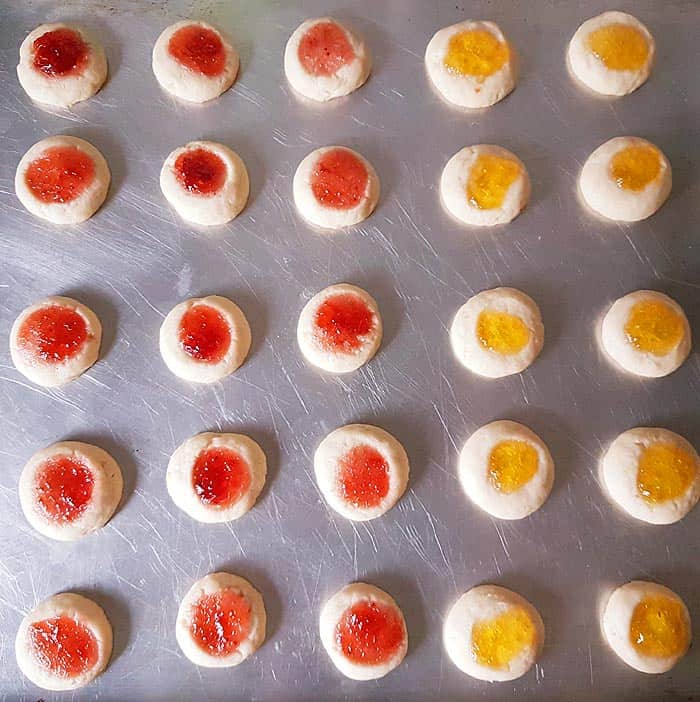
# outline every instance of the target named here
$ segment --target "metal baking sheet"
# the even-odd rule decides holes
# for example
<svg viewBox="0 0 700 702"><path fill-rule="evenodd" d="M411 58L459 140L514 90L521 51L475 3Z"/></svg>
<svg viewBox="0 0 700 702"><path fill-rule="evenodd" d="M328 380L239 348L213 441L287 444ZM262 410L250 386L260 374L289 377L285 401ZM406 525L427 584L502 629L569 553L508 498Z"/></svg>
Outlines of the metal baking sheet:
<svg viewBox="0 0 700 702"><path fill-rule="evenodd" d="M600 638L598 601L613 586L635 577L658 579L683 595L700 630L700 508L674 527L648 527L620 515L603 495L596 475L600 452L617 433L634 425L662 424L700 445L698 355L665 380L639 380L619 373L601 356L594 339L595 319L615 297L645 286L667 292L681 302L698 332L700 82L696 77L700 6L692 0L616 2L648 23L658 42L658 64L649 84L624 100L597 99L575 86L563 65L566 42L581 21L609 7L609 1L408 0L196 1L5 2L0 8L0 453L0 699L5 700L468 700L688 700L700 698L698 646L671 674L649 677L623 666ZM126 478L125 503L104 531L74 544L53 543L30 530L20 510L16 486L23 463L38 448L67 437L98 443L119 459ZM538 667L516 682L491 685L467 678L451 664L441 646L441 617L458 594L483 581L500 583L521 592L540 609L547 627L547 643ZM115 624L115 652L107 672L88 688L61 696L43 692L24 681L14 662L13 639L22 615L39 600L68 588L94 596ZM556 485L544 508L523 522L492 521L466 501L456 479L457 451L470 432L496 417L522 420L547 440L557 464ZM184 438L206 429L249 432L267 451L269 482L256 509L229 527L194 523L171 503L163 480L169 454ZM396 435L408 449L412 469L410 490L394 511L371 523L353 525L328 510L315 487L311 463L315 446L328 431L350 421L376 422ZM234 670L201 670L185 660L174 639L174 623L179 600L194 580L215 569L229 569L250 579L263 593L270 617L267 641L255 657ZM317 633L318 609L329 594L353 579L367 580L393 593L407 616L411 651L401 667L382 681L356 684L339 676L322 650ZM527 373L501 380L481 380L457 366L446 333L455 310L474 292L502 284L523 288L541 304L547 336L542 356ZM521 53L521 76L514 94L488 111L469 113L448 108L429 88L421 56L434 30L468 17L496 19ZM56 228L30 216L14 197L13 170L27 147L56 132L86 137L105 154L114 175L108 200L97 216L81 226ZM22 308L45 294L72 294L95 309L106 331L101 360L88 374L62 390L44 390L28 383L12 367L6 343L12 321ZM620 134L642 135L661 145L674 166L674 189L668 204L648 221L628 226L597 221L576 200L576 175L584 159L601 141ZM233 378L206 388L188 385L168 373L158 353L158 329L164 315L182 298L205 293L230 295L251 321L254 342L249 360ZM89 26L108 51L110 81L96 97L68 111L44 111L27 100L13 70L21 40L37 24L60 19ZM322 375L302 361L294 339L297 314L313 292L340 280L359 284L377 298L385 321L386 337L376 360L347 378ZM487 231L463 229L442 211L436 186L443 165L462 145L497 142L523 157L533 180L533 202L511 226ZM239 152L251 172L251 200L242 215L228 226L206 232L183 224L161 196L157 174L170 149L199 137L223 141ZM304 18L326 13L347 21L366 37L375 57L368 84L348 98L318 108L299 102L283 79L282 54L287 37ZM382 196L375 215L345 233L320 235L299 219L291 199L291 175L312 148L331 143L348 144L370 158L381 178ZM152 44L165 25L187 16L208 19L230 32L241 52L242 69L235 87L211 105L182 106L159 89L149 67Z"/></svg>

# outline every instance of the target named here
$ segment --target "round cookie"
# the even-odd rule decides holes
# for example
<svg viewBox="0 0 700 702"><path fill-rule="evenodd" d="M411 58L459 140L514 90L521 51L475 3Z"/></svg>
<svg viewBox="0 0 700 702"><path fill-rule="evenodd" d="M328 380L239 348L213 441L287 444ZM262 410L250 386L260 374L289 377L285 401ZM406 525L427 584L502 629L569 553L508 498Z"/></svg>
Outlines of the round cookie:
<svg viewBox="0 0 700 702"><path fill-rule="evenodd" d="M461 364L474 373L491 378L498 378L522 372L533 363L541 351L544 341L544 329L538 307L530 297L517 289L502 287L480 292L469 299L457 312L450 328L450 340L454 354Z"/></svg>
<svg viewBox="0 0 700 702"><path fill-rule="evenodd" d="M383 677L393 670L403 661L408 649L408 634L403 614L392 597L379 588L363 583L351 583L337 592L325 602L320 614L320 633L321 641L332 662L340 672L350 679L364 681L377 679Z"/></svg>
<svg viewBox="0 0 700 702"><path fill-rule="evenodd" d="M181 649L187 658L196 665L211 668L223 668L237 666L254 653L262 644L265 638L266 622L266 613L262 596L248 581L239 576L223 572L209 574L195 583L183 598L178 611L176 626L176 638Z"/></svg>
<svg viewBox="0 0 700 702"><path fill-rule="evenodd" d="M20 47L17 75L20 83L27 94L33 100L50 106L67 107L91 97L101 88L107 78L107 62L103 48L95 42L80 28L62 23L40 25L26 36Z"/></svg>
<svg viewBox="0 0 700 702"><path fill-rule="evenodd" d="M330 286L316 294L304 307L300 315L297 328L297 340L303 355L312 365L331 373L345 373L353 371L365 364L376 354L382 340L382 322L376 301L365 291L358 287L344 283Z"/></svg>
<svg viewBox="0 0 700 702"><path fill-rule="evenodd" d="M364 41L339 22L329 17L305 20L293 33L287 43L284 55L284 69L287 79L294 90L302 96L313 101L325 102L349 94L365 83L371 71L371 58Z"/></svg>
<svg viewBox="0 0 700 702"><path fill-rule="evenodd" d="M452 662L463 672L476 679L493 682L512 681L526 674L535 663L542 649L545 636L544 625L538 611L520 595L505 588L493 585L481 585L473 588L461 596L449 611L443 625L443 644Z"/></svg>
<svg viewBox="0 0 700 702"><path fill-rule="evenodd" d="M24 617L20 625L15 642L16 659L20 670L32 683L46 690L58 691L71 690L83 687L93 681L106 667L111 655L113 638L112 628L102 608L90 599L74 593L66 592L55 595L40 603Z"/></svg>
<svg viewBox="0 0 700 702"><path fill-rule="evenodd" d="M241 366L249 351L251 343L250 327L243 313L235 303L221 296L210 296L203 298L191 298L175 306L167 315L160 329L160 351L164 361L172 373L185 380L198 383L209 383L218 381L231 374Z"/></svg>
<svg viewBox="0 0 700 702"><path fill-rule="evenodd" d="M10 334L10 354L16 369L32 382L45 387L61 386L77 378L95 363L99 355L102 331L99 319L89 308L73 299L59 296L53 296L40 301L23 310L13 324Z"/></svg>

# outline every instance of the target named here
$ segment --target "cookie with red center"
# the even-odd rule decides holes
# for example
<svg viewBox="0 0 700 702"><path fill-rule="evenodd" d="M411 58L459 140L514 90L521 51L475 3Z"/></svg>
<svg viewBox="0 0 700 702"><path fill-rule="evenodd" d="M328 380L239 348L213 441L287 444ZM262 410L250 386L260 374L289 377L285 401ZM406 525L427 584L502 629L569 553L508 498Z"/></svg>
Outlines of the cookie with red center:
<svg viewBox="0 0 700 702"><path fill-rule="evenodd" d="M356 521L363 521L379 517L392 508L405 492L409 475L409 461L403 446L389 433L378 427L362 424L352 424L338 428L325 437L317 449L314 458L314 467L317 481L322 494L331 507L346 518Z"/></svg>
<svg viewBox="0 0 700 702"><path fill-rule="evenodd" d="M371 71L371 60L369 52L363 40L333 18L324 17L304 21L292 34L286 46L284 58L284 68L287 79L294 90L302 96L311 100L323 102L351 93L365 83Z"/></svg>
<svg viewBox="0 0 700 702"><path fill-rule="evenodd" d="M160 329L160 349L163 359L170 370L179 377L192 382L205 383L218 381L234 372L245 360L251 345L251 334L249 325L243 313L235 303L221 296L210 296L203 298L192 298L175 306L166 317Z"/></svg>
<svg viewBox="0 0 700 702"><path fill-rule="evenodd" d="M152 60L153 71L161 87L176 97L189 102L200 103L214 99L230 88L236 78L239 67L238 53L230 41L220 30L205 22L186 20L175 23L164 30L158 38L154 46Z"/></svg>
<svg viewBox="0 0 700 702"><path fill-rule="evenodd" d="M238 665L255 652L262 644L265 638L266 614L262 595L246 580L234 574L219 572L210 574L196 582L183 598L178 613L176 625L176 637L181 649L188 659L197 665L207 667L232 667Z"/></svg>
<svg viewBox="0 0 700 702"><path fill-rule="evenodd" d="M23 310L14 322L10 335L10 350L12 359L17 370L34 383L46 387L61 386L77 378L95 363L98 357L101 339L101 324L94 312L74 299L58 296L53 296L40 301Z"/></svg>
<svg viewBox="0 0 700 702"><path fill-rule="evenodd" d="M162 167L160 178L161 189L165 197L183 219L196 224L208 226L224 224L235 218L245 206L249 193L249 180L247 170L241 158L233 151L224 145L207 141L198 141L190 143L171 152Z"/></svg>
<svg viewBox="0 0 700 702"><path fill-rule="evenodd" d="M408 647L408 635L403 614L392 597L381 589L364 583L352 583L334 594L323 606L320 616L320 634L322 643L333 663L344 675L355 680L370 680L383 677L394 669L404 660Z"/></svg>
<svg viewBox="0 0 700 702"><path fill-rule="evenodd" d="M107 78L107 65L104 50L80 28L61 23L41 25L30 33L20 45L20 57L17 71L19 82L31 99L47 105L67 107L93 96L101 87Z"/></svg>
<svg viewBox="0 0 700 702"><path fill-rule="evenodd" d="M298 344L305 358L316 367L331 373L346 373L357 369L369 361L376 353L381 343L382 335L382 323L377 303L367 292L356 286L344 283L330 286L315 295L305 306L301 312L297 328Z"/></svg>
<svg viewBox="0 0 700 702"><path fill-rule="evenodd" d="M20 625L15 642L17 663L22 672L32 683L46 690L70 690L85 686L97 677L106 667L112 652L112 628L102 608L91 600L78 594L66 592L55 595L43 601L24 617Z"/></svg>
<svg viewBox="0 0 700 702"><path fill-rule="evenodd" d="M296 207L301 215L312 224L323 229L337 229L356 224L366 219L374 210L377 204L380 190L379 179L372 165L362 156L353 150L343 146L328 146L316 150L303 159L298 167L293 180L293 195Z"/></svg>
<svg viewBox="0 0 700 702"><path fill-rule="evenodd" d="M206 523L227 522L240 518L253 507L264 485L266 476L266 457L260 446L247 436L233 433L202 433L186 440L173 453L169 462L166 478L168 491L176 505L194 519Z"/></svg>

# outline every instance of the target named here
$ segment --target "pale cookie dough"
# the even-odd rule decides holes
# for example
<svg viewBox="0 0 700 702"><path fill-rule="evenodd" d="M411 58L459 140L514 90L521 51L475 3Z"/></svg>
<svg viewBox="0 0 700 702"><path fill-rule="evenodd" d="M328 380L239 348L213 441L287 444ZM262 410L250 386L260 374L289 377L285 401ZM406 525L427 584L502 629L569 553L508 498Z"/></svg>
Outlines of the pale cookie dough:
<svg viewBox="0 0 700 702"><path fill-rule="evenodd" d="M630 222L646 219L657 211L664 203L670 194L672 186L672 170L668 159L658 147L642 138L625 136L613 138L597 148L585 162L579 177L579 190L584 201L588 207L601 216L612 220ZM633 156L615 169L616 159L624 158L624 154L633 154L635 150L647 156L642 159Z"/></svg>
<svg viewBox="0 0 700 702"><path fill-rule="evenodd" d="M314 458L314 470L321 493L330 506L344 517L354 521L365 521L381 516L394 506L404 493L408 483L409 473L409 460L404 448L397 439L379 427L362 424L351 424L339 428L327 435L316 450ZM343 488L344 460L354 450L366 448L379 454L386 463L386 484L373 481L372 476L354 475L355 481L365 478L368 490L374 489L376 498L373 504L363 504L361 500L355 499ZM374 453L367 460L378 457ZM384 487L387 491L382 494Z"/></svg>
<svg viewBox="0 0 700 702"><path fill-rule="evenodd" d="M428 76L440 95L448 102L460 107L473 108L483 108L494 104L506 97L514 88L516 80L516 71L514 51L498 26L493 22L467 20L439 30L428 43L425 55L425 63ZM457 36L465 34L477 37L476 42L471 42L463 48L461 58L467 61L465 67L476 64L476 73L462 72L446 64L452 41L457 41ZM489 46L482 46L486 41Z"/></svg>
<svg viewBox="0 0 700 702"><path fill-rule="evenodd" d="M245 207L249 194L249 178L245 164L236 152L221 144L207 141L195 141L178 148L170 153L163 165L160 176L161 190L168 201L183 219L198 225L209 226L225 224L235 218ZM179 157L188 152L194 152L200 149L210 152L222 160L226 170L225 180L218 190L210 194L204 194L189 190L183 184L176 173L175 164Z"/></svg>
<svg viewBox="0 0 700 702"><path fill-rule="evenodd" d="M113 635L111 625L101 607L91 600L75 593L66 592L55 595L40 603L24 617L20 625L15 642L16 659L20 670L32 683L46 690L59 691L77 689L90 683L104 670L108 663L112 652ZM66 617L75 621L89 630L94 638L97 650L97 659L93 666L78 675L69 676L58 671L53 671L37 654L32 633L32 624L61 617Z"/></svg>
<svg viewBox="0 0 700 702"><path fill-rule="evenodd" d="M609 357L624 370L635 375L654 378L666 376L678 369L685 361L691 351L691 330L685 313L677 302L663 293L649 290L638 290L617 299L604 316L600 329L600 340L603 348ZM643 310L646 306L651 310L661 310L667 318L663 321L655 320L650 312L647 320L635 310Z"/></svg>
<svg viewBox="0 0 700 702"><path fill-rule="evenodd" d="M692 636L690 615L684 602L677 594L668 588L656 583L644 581L631 581L617 588L610 597L602 615L602 629L611 648L626 664L638 671L651 674L662 674L673 668L686 653L690 645ZM652 650L665 639L667 645L669 636L674 639L666 655L657 655L658 651L645 650L645 640ZM661 602L672 608L672 616L654 616L653 607ZM641 604L643 609L645 600L651 603L651 611L645 616L655 621L645 624L643 613L635 609ZM659 637L659 628L664 620L672 632L663 632ZM639 637L643 641L641 646L635 643ZM645 634L650 637L647 641Z"/></svg>
<svg viewBox="0 0 700 702"><path fill-rule="evenodd" d="M13 324L10 334L10 351L13 362L17 370L33 383L46 387L55 387L64 385L78 377L93 365L98 360L102 331L100 321L92 310L76 300L60 296L52 296L38 302L23 310ZM34 349L23 340L23 328L28 319L41 310L54 308L52 307L65 307L77 313L84 322L87 336L75 353L63 360L51 361L36 354ZM43 339L41 333L36 341L39 345Z"/></svg>
<svg viewBox="0 0 700 702"><path fill-rule="evenodd" d="M442 173L440 181L440 194L443 205L450 214L463 223L476 226L491 226L508 223L518 216L528 203L531 190L530 178L522 161L511 152L498 146L482 144L463 148L448 161ZM493 203L485 207L480 204L480 195L493 199ZM509 167L513 173L504 173L503 166ZM504 175L508 178L505 188L503 181Z"/></svg>
<svg viewBox="0 0 700 702"><path fill-rule="evenodd" d="M167 27L159 36L153 48L152 61L152 68L156 78L163 89L178 98L188 102L201 103L214 99L230 88L236 78L239 68L239 56L234 46L222 32L208 23L200 21L184 20ZM222 43L225 56L224 64L220 73L210 76L182 64L169 50L169 43L177 31L190 26L199 27L215 33Z"/></svg>
<svg viewBox="0 0 700 702"><path fill-rule="evenodd" d="M545 635L544 625L538 611L520 595L508 589L493 585L481 585L473 588L462 595L449 611L443 625L443 644L452 662L463 672L476 679L493 682L509 681L517 679L529 671L536 661L543 647ZM491 665L479 660L474 635L481 626L499 618L505 619L485 636L488 645L497 649L500 643L502 648L510 649L510 658ZM493 636L509 637L509 641L493 641ZM528 637L523 634L523 624L529 629ZM515 621L508 621L509 615L515 617ZM496 655L501 655L502 651L495 651Z"/></svg>
<svg viewBox="0 0 700 702"><path fill-rule="evenodd" d="M569 45L567 55L567 63L575 78L591 90L602 95L621 96L631 93L643 84L649 77L655 57L655 43L653 37L646 27L636 18L629 14L617 11L608 11L586 21L578 28ZM597 51L590 41L598 34L603 53ZM600 36L606 32L610 33L608 37ZM631 64L628 63L631 57L636 57Z"/></svg>
<svg viewBox="0 0 700 702"><path fill-rule="evenodd" d="M327 146L315 150L303 159L296 170L293 181L293 198L299 213L310 223L322 229L337 229L357 224L367 218L375 209L379 198L380 190L379 178L374 168L363 156L349 148L341 146ZM316 196L313 185L321 159L327 154L336 150L345 151L352 155L364 166L367 176L366 185L356 204L343 208L328 206Z"/></svg>
<svg viewBox="0 0 700 702"><path fill-rule="evenodd" d="M167 489L175 504L192 518L201 522L210 523L228 522L240 518L253 507L265 483L267 467L265 454L257 443L245 435L229 433L202 433L188 439L179 446L172 455L169 462L166 475ZM201 487L195 484L193 473L196 461L204 453L213 449L227 449L237 454L245 462L249 476L249 486L231 505L219 505L207 503L207 497L201 493Z"/></svg>
<svg viewBox="0 0 700 702"><path fill-rule="evenodd" d="M44 104L61 107L67 107L91 97L100 90L107 77L107 62L103 48L89 37L83 29L62 23L42 24L28 34L20 46L20 56L17 73L20 84L31 99ZM70 30L78 34L88 48L86 63L77 71L63 76L50 74L34 67L34 42L45 34L57 30Z"/></svg>
<svg viewBox="0 0 700 702"><path fill-rule="evenodd" d="M461 364L474 373L491 378L498 378L522 372L533 363L541 351L544 341L544 329L537 304L527 295L516 289L503 287L480 292L468 300L458 311L451 326L450 339L454 354Z"/></svg>
<svg viewBox="0 0 700 702"><path fill-rule="evenodd" d="M356 286L343 283L330 286L316 294L304 307L300 315L297 328L297 340L303 355L312 365L331 373L346 373L356 370L373 358L379 348L382 338L382 322L376 301L366 291ZM360 304L364 304L370 313L372 320L367 333L357 337L357 345L353 348L335 348L327 343L322 332L317 325L318 315L327 301L336 299L347 300L349 296L356 299Z"/></svg>
<svg viewBox="0 0 700 702"><path fill-rule="evenodd" d="M672 524L684 518L695 506L700 498L700 458L691 444L680 435L662 428L638 427L622 433L612 442L602 460L602 473L605 485L610 496L625 512L638 519L653 524Z"/></svg>
<svg viewBox="0 0 700 702"><path fill-rule="evenodd" d="M408 649L408 634L402 612L393 598L386 592L372 585L358 582L349 584L337 592L324 603L320 615L320 635L323 646L336 668L347 677L354 680L365 681L382 678L397 667L403 661ZM393 611L398 617L403 630L403 639L393 654L387 659L378 663L368 663L353 661L345 653L339 640L337 628L347 610L361 602L376 603Z"/></svg>
<svg viewBox="0 0 700 702"><path fill-rule="evenodd" d="M195 665L212 668L224 668L237 666L254 653L264 642L266 631L266 612L262 596L247 580L236 575L224 572L215 572L207 575L195 583L183 598L178 611L176 626L176 639L185 656ZM215 655L201 647L192 636L192 621L195 607L202 596L216 595L226 590L230 590L246 599L250 609L250 618L248 631L234 650L227 654ZM212 627L217 628L217 621L212 621Z"/></svg>
<svg viewBox="0 0 700 702"><path fill-rule="evenodd" d="M76 224L87 220L101 207L107 195L111 177L107 163L101 153L92 145L86 141L76 137L60 135L48 137L34 144L24 155L18 165L15 177L15 188L18 199L31 214L57 224ZM37 197L27 183L27 171L34 162L45 156L48 150L62 147L75 148L84 153L92 160L94 170L92 181L77 196L67 201L60 200L45 202Z"/></svg>
<svg viewBox="0 0 700 702"><path fill-rule="evenodd" d="M287 43L284 55L284 69L287 79L294 90L302 96L313 101L325 102L349 94L365 83L371 71L371 57L364 41L339 22L329 17L305 20L293 33ZM316 26L326 24L334 25L340 31L351 50L352 57L345 63L338 61L339 65L330 72L322 71L308 71L300 59L300 47L306 34ZM334 47L327 47L325 51L326 56L330 56Z"/></svg>
<svg viewBox="0 0 700 702"><path fill-rule="evenodd" d="M218 381L231 374L241 366L250 350L251 340L251 332L248 322L243 313L235 303L221 296L209 296L204 298L191 298L175 306L167 315L160 329L160 351L164 361L171 372L182 379L198 383L209 383ZM228 326L231 338L228 349L218 362L210 362L196 359L186 351L180 338L180 324L185 314L196 305L204 305L213 309L221 315Z"/></svg>

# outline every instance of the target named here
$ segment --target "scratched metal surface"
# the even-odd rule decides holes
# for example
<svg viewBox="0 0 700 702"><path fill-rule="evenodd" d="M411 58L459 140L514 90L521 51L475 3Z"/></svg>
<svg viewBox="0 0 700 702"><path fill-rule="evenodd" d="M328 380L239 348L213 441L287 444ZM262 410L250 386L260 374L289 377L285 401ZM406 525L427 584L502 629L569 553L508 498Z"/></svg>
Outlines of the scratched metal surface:
<svg viewBox="0 0 700 702"><path fill-rule="evenodd" d="M700 693L698 649L667 676L647 677L623 666L602 642L597 621L597 603L610 587L636 577L660 579L684 596L700 630L699 509L675 527L648 527L621 516L601 493L595 468L602 449L618 432L638 424L661 424L700 444L697 404L700 376L697 354L669 379L642 382L618 373L602 358L592 336L596 317L615 296L643 286L663 290L681 301L699 333L697 240L700 86L696 73L700 7L691 0L619 2L647 21L658 41L658 66L649 84L630 97L612 102L585 94L568 78L563 61L566 42L581 20L607 8L607 1L476 2L466 9L448 1L158 2L4 2L0 13L0 456L0 699L151 700L201 699L308 700L493 700L696 699ZM22 465L33 451L66 437L93 441L115 454L127 478L124 504L104 531L73 545L50 542L30 530L20 511L16 487ZM539 607L547 627L547 644L537 669L513 684L490 685L469 679L452 666L441 647L441 618L456 595L481 582L495 582L517 589ZM106 673L88 689L58 696L41 692L22 679L14 661L13 638L22 614L39 600L67 588L87 593L104 605L116 632L115 655ZM556 486L544 508L526 521L511 523L492 521L465 501L454 475L458 449L473 429L503 416L523 421L543 436L557 461ZM231 527L199 525L175 509L163 480L169 454L185 437L209 429L247 431L263 445L271 465L268 484L256 509ZM410 490L396 509L377 521L355 526L330 513L317 491L310 467L315 446L329 430L350 421L374 422L393 432L407 447L412 467ZM187 663L174 640L174 621L179 601L194 579L219 568L242 573L262 591L269 614L268 640L255 657L233 671L208 671ZM318 642L317 615L324 598L353 578L371 581L394 594L409 620L410 652L402 667L378 683L353 683L335 672ZM548 338L541 358L523 375L496 381L479 380L458 367L449 350L447 328L456 309L474 292L503 283L523 288L541 305ZM523 73L512 97L485 113L453 111L432 93L423 71L422 51L435 29L470 16L497 19L520 51ZM106 155L114 177L108 200L98 215L83 225L61 229L42 223L23 210L13 193L14 166L31 143L56 132L91 140ZM73 295L92 306L104 322L103 358L89 373L63 390L44 391L27 383L12 367L6 342L13 317L34 299L56 293ZM674 167L674 192L664 209L648 221L630 226L601 223L582 209L575 195L576 172L589 152L606 138L626 133L647 136L664 148ZM210 387L188 386L168 373L157 351L157 331L164 315L178 300L205 292L231 295L252 322L252 356L236 376ZM19 42L35 24L74 19L93 29L109 56L110 80L99 95L69 112L47 112L32 104L18 86L14 70ZM378 299L387 329L382 350L368 367L344 379L321 375L301 361L294 333L298 310L315 291L339 280L360 284ZM438 203L437 181L444 162L464 144L499 142L522 156L533 178L533 202L511 226L491 231L465 231L447 217ZM216 231L199 231L181 223L159 193L158 172L173 147L200 136L229 144L244 157L253 183L250 202L238 220ZM374 71L367 85L349 98L318 109L298 103L282 76L282 52L286 39L303 18L328 12L351 22L373 47ZM384 190L377 211L366 223L340 235L319 235L298 218L291 200L291 175L305 153L328 142L354 146L375 164ZM204 17L231 32L242 54L242 71L234 89L209 106L183 107L160 91L150 70L150 49L161 28L182 17Z"/></svg>

